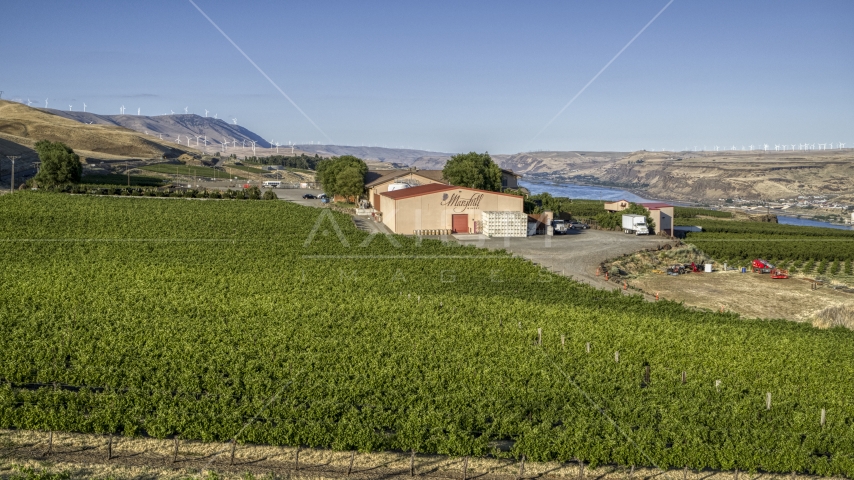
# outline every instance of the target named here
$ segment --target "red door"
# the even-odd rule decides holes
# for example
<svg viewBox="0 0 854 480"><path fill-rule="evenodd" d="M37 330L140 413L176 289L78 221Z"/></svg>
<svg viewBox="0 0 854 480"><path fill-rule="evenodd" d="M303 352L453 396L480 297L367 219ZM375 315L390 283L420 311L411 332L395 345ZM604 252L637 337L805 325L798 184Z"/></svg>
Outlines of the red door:
<svg viewBox="0 0 854 480"><path fill-rule="evenodd" d="M452 217L452 229L453 233L469 233L468 220L468 214L453 214Z"/></svg>

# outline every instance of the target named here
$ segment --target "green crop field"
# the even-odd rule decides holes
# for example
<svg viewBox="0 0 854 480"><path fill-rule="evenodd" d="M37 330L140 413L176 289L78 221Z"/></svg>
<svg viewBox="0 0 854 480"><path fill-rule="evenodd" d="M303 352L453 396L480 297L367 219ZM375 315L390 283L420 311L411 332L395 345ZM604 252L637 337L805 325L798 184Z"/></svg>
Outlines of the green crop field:
<svg viewBox="0 0 854 480"><path fill-rule="evenodd" d="M677 224L697 225L703 227L703 232L689 232L685 241L693 244L718 261L733 264L744 264L755 258L764 258L779 262L791 262L809 260L833 262L842 261L854 262L854 231L829 228L796 226L771 223L740 221L727 221L700 219L678 219ZM812 269L803 271L809 273Z"/></svg>
<svg viewBox="0 0 854 480"><path fill-rule="evenodd" d="M732 218L733 216L731 212L713 210L700 208L675 206L674 209L675 218L694 218L699 216L721 218Z"/></svg>
<svg viewBox="0 0 854 480"><path fill-rule="evenodd" d="M582 460L591 464L647 465L854 476L854 332L842 329L820 330L799 322L743 320L731 314L692 311L672 302L649 303L638 297L597 290L553 274L509 254L401 237L368 236L343 214L289 203L75 196L20 191L0 198L0 427L195 439L314 446L365 451L392 449L459 455L488 455L500 439L513 445L505 454L535 460Z"/></svg>
<svg viewBox="0 0 854 480"><path fill-rule="evenodd" d="M269 171L267 171L260 168L243 165L233 165L233 164L228 167L232 168L249 173L258 174L263 174L272 173Z"/></svg>
<svg viewBox="0 0 854 480"><path fill-rule="evenodd" d="M160 173L173 175L192 176L226 179L233 178L227 173L210 167L194 166L166 163L160 163L139 167L139 169Z"/></svg>
<svg viewBox="0 0 854 480"><path fill-rule="evenodd" d="M161 186L164 179L150 176L130 175L130 176L119 174L91 174L83 176L81 182L85 184L102 185L111 185L124 186L129 184L132 186Z"/></svg>

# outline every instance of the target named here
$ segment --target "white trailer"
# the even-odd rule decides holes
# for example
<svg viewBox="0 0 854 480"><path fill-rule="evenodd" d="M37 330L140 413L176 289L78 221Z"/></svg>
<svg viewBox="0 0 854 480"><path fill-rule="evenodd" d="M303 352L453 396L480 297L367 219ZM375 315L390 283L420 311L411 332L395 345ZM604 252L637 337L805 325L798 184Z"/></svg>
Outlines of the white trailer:
<svg viewBox="0 0 854 480"><path fill-rule="evenodd" d="M622 217L622 227L624 232L628 234L629 233L637 235L648 235L649 231L645 215L625 214Z"/></svg>

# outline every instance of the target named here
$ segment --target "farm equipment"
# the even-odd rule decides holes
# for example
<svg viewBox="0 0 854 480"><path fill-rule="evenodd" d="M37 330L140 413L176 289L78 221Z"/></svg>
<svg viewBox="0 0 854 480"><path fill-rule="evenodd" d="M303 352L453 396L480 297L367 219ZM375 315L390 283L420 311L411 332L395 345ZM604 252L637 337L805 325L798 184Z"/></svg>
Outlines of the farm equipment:
<svg viewBox="0 0 854 480"><path fill-rule="evenodd" d="M752 263L752 268L754 273L766 274L770 274L772 279L788 279L789 277L788 271L783 269L778 268L774 265L762 259L755 259Z"/></svg>
<svg viewBox="0 0 854 480"><path fill-rule="evenodd" d="M763 274L771 273L775 268L775 266L762 259L755 259L752 263L752 268L754 273L758 273Z"/></svg>
<svg viewBox="0 0 854 480"><path fill-rule="evenodd" d="M771 278L774 279L788 279L789 275L787 270L780 269L778 268L774 268L771 273Z"/></svg>
<svg viewBox="0 0 854 480"><path fill-rule="evenodd" d="M669 275L675 276L687 273L684 266L681 264L674 264L676 265L668 266L666 269L666 273Z"/></svg>
<svg viewBox="0 0 854 480"><path fill-rule="evenodd" d="M666 274L675 276L690 273L702 273L702 268L698 265L692 262L691 264L678 264L672 265L667 267Z"/></svg>

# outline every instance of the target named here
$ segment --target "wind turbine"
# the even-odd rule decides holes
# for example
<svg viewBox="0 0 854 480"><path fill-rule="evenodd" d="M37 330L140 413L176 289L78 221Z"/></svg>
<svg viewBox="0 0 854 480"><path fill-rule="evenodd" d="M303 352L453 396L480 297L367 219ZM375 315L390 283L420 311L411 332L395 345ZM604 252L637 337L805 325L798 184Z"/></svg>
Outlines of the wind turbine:
<svg viewBox="0 0 854 480"><path fill-rule="evenodd" d="M826 150L826 144L819 144L819 150Z"/></svg>
<svg viewBox="0 0 854 480"><path fill-rule="evenodd" d="M763 150L767 152L768 148L769 145L767 144L763 144Z"/></svg>
<svg viewBox="0 0 854 480"><path fill-rule="evenodd" d="M170 115L174 115L174 110L170 109L170 113L171 111Z"/></svg>
<svg viewBox="0 0 854 480"><path fill-rule="evenodd" d="M74 106L70 105L69 106L69 111L72 111L72 107Z"/></svg>
<svg viewBox="0 0 854 480"><path fill-rule="evenodd" d="M205 148L206 150L206 135L204 135L203 138L203 140Z"/></svg>
<svg viewBox="0 0 854 480"><path fill-rule="evenodd" d="M178 135L176 140L177 141L175 142L180 144L180 135Z"/></svg>
<svg viewBox="0 0 854 480"><path fill-rule="evenodd" d="M121 114L124 115L125 110L125 106L123 105L122 104L120 111L121 109Z"/></svg>
<svg viewBox="0 0 854 480"><path fill-rule="evenodd" d="M256 142L254 141L250 141L252 145L253 156L255 153Z"/></svg>
<svg viewBox="0 0 854 480"><path fill-rule="evenodd" d="M246 140L244 140L246 139L242 140L242 149L246 150L245 149L245 146Z"/></svg>
<svg viewBox="0 0 854 480"><path fill-rule="evenodd" d="M83 104L83 111L86 112L86 108L87 106L84 102Z"/></svg>
<svg viewBox="0 0 854 480"><path fill-rule="evenodd" d="M218 116L217 118L218 114L215 114L215 119L218 119Z"/></svg>
<svg viewBox="0 0 854 480"><path fill-rule="evenodd" d="M189 148L190 144L190 141L191 139L189 135L187 137L187 145Z"/></svg>
<svg viewBox="0 0 854 480"><path fill-rule="evenodd" d="M188 112L188 108L186 105L184 109L185 110L185 114L189 113Z"/></svg>
<svg viewBox="0 0 854 480"><path fill-rule="evenodd" d="M234 117L232 119L234 125L237 125L237 119L238 118Z"/></svg>
<svg viewBox="0 0 854 480"><path fill-rule="evenodd" d="M775 144L775 151L779 151L779 147L780 147L779 145Z"/></svg>
<svg viewBox="0 0 854 480"><path fill-rule="evenodd" d="M839 148L842 149L845 147L845 143L839 143Z"/></svg>
<svg viewBox="0 0 854 480"><path fill-rule="evenodd" d="M276 148L276 152L278 155L279 151L278 149L280 145L278 142L277 142L275 144Z"/></svg>
<svg viewBox="0 0 854 480"><path fill-rule="evenodd" d="M46 98L45 101L45 108L49 107L48 106L48 98Z"/></svg>
<svg viewBox="0 0 854 480"><path fill-rule="evenodd" d="M162 133L159 133L159 137L161 141L162 139Z"/></svg>
<svg viewBox="0 0 854 480"><path fill-rule="evenodd" d="M205 110L205 118L207 118L208 114L209 111L206 109Z"/></svg>
<svg viewBox="0 0 854 480"><path fill-rule="evenodd" d="M200 136L194 135L196 139L196 146L198 146L199 142L199 138L201 138Z"/></svg>

